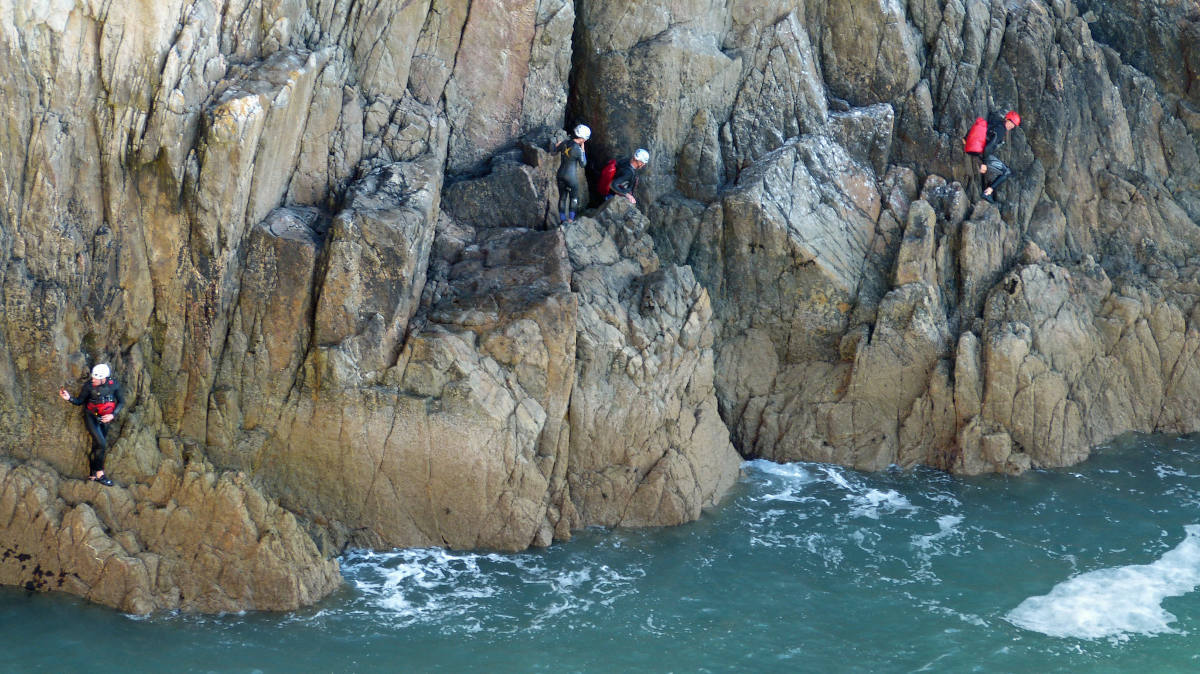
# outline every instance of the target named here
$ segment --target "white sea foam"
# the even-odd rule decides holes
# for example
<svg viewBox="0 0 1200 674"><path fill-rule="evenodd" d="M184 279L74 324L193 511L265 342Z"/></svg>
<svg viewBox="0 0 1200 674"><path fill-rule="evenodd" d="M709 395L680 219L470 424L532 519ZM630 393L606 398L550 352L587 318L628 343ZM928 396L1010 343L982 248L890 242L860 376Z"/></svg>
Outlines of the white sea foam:
<svg viewBox="0 0 1200 674"><path fill-rule="evenodd" d="M756 459L744 462L745 469L770 475L807 481L812 481L813 475L805 468L805 464L795 463L778 463L762 459Z"/></svg>
<svg viewBox="0 0 1200 674"><path fill-rule="evenodd" d="M1020 627L1055 637L1069 637L1086 639L1113 638L1176 632L1170 625L1177 618L1161 606L1163 599L1193 592L1200 583L1200 525L1185 526L1186 538L1177 546L1152 563L1097 570L1082 574L1056 585L1047 595L1028 598L1005 616L1008 621Z"/></svg>
<svg viewBox="0 0 1200 674"><path fill-rule="evenodd" d="M955 534L957 526L963 521L963 517L955 515L945 515L938 518L937 523L939 527L939 531L935 533L926 535L914 536L912 538L913 545L922 550L928 550L935 547L938 542Z"/></svg>
<svg viewBox="0 0 1200 674"><path fill-rule="evenodd" d="M527 630L554 624L554 618L586 616L598 606L606 606L634 592L640 568L634 567L622 571L581 558L573 558L567 563L551 562L539 554L500 554L458 553L436 548L402 550L386 553L363 551L349 553L343 560L343 570L367 603L385 611L395 625L434 624L453 632L514 629L511 615L524 615Z"/></svg>
<svg viewBox="0 0 1200 674"><path fill-rule="evenodd" d="M830 482L848 493L842 498L850 504L849 516L854 517L863 517L879 520L881 515L891 514L904 510L914 511L918 509L905 496L894 490L882 490L871 487L858 479L852 479L841 469L831 466L824 466L823 471Z"/></svg>
<svg viewBox="0 0 1200 674"><path fill-rule="evenodd" d="M763 492L760 496L755 497L756 501L764 502L775 501L795 503L805 503L811 501L812 497L805 494L806 487L818 479L802 464L794 463L782 464L760 459L745 462L743 466L749 475L769 476L763 482L773 486L778 485L778 489Z"/></svg>
<svg viewBox="0 0 1200 674"><path fill-rule="evenodd" d="M917 510L916 506L911 504L908 499L894 490L885 490L870 489L863 493L847 495L846 500L851 502L850 515L856 517L864 517L878 520L882 514L891 514L903 510Z"/></svg>

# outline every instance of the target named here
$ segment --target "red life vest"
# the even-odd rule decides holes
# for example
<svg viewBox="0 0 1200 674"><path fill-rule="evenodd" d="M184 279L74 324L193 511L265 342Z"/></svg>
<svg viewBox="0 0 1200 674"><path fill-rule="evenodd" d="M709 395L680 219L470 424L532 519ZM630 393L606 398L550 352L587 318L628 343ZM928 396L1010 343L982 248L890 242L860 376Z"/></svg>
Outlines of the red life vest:
<svg viewBox="0 0 1200 674"><path fill-rule="evenodd" d="M964 138L964 151L969 154L981 155L986 145L987 127L987 122L984 117L977 117L972 126Z"/></svg>
<svg viewBox="0 0 1200 674"><path fill-rule="evenodd" d="M109 414L113 414L116 407L116 401L113 389L115 383L113 379L108 379L99 387L92 388L86 403L86 409L91 413L98 417Z"/></svg>
<svg viewBox="0 0 1200 674"><path fill-rule="evenodd" d="M597 189L600 196L607 196L611 190L611 185L616 173L616 164L615 159L610 159L604 166L601 172L597 185Z"/></svg>

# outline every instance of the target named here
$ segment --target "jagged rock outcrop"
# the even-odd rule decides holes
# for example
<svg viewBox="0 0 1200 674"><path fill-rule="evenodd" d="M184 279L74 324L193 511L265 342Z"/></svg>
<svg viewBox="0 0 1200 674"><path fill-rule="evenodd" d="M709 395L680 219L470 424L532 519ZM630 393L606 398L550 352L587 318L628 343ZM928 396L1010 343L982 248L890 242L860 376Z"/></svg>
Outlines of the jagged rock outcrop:
<svg viewBox="0 0 1200 674"><path fill-rule="evenodd" d="M731 485L738 471L737 455L730 444L728 431L718 415L713 379L715 334L709 296L687 267L661 267L646 231L649 222L623 200L613 200L602 209L596 221L586 217L567 229L566 238L574 272L572 283L580 302L575 386L570 399L571 459L567 476L583 522L610 526L679 524L697 518L703 506L711 505Z"/></svg>
<svg viewBox="0 0 1200 674"><path fill-rule="evenodd" d="M0 581L71 591L126 610L284 608L315 600L337 582L332 558L344 545L520 548L565 539L579 526L659 525L685 522L719 499L736 476L737 455L830 461L871 469L921 463L967 474L1069 464L1124 430L1187 432L1200 426L1197 318L1200 305L1200 89L1196 87L1200 18L1186 3L806 0L506 0L502 2L175 0L157 3L18 3L0 13L0 90L8 122L0 133L0 402L1 504L10 503ZM632 207L618 199L557 230L554 141L576 121L592 125L588 171L645 146L653 154ZM108 491L83 482L85 434L77 411L53 395L99 360L112 362L129 404L114 425L110 467L120 486ZM974 116L1012 106L1026 119L1000 152L1015 172L998 206L977 203L979 176L958 141ZM196 547L198 539L229 530L215 549Z"/></svg>
<svg viewBox="0 0 1200 674"><path fill-rule="evenodd" d="M742 85L774 105L751 124L720 95L699 111L677 172L645 186L657 247L673 261L690 264L711 293L721 334L716 382L724 416L741 451L777 459L819 459L869 468L924 463L968 473L1074 463L1119 430L1180 430L1175 382L1197 298L1189 279L1196 254L1195 184L1196 138L1186 82L1189 66L1174 60L1171 45L1190 44L1194 17L1168 3L1154 3L1145 22L1123 3L1084 15L1072 4L924 3L913 5L823 2L789 15L786 5L754 13L730 5L726 23L714 20L715 8L680 2L654 16L697 44L721 46L755 64ZM969 207L976 180L956 141L974 116L1001 105L1019 108L1027 123L1012 136L1004 155L1017 172L1001 210ZM1139 288L1136 315L1179 316L1135 341L1105 339L1098 328L1113 302L1111 285L1083 282L1098 271ZM1031 273L1030 250L1038 268L1057 265L1056 281L1036 280L1035 304L997 303L1006 285ZM621 119L622 109L581 86L576 110ZM688 82L654 73L642 75L670 98L687 96ZM625 25L626 44L658 39L660 27L648 21L643 29ZM1095 42L1090 25L1111 33L1134 23L1113 51ZM799 76L785 84L763 75L786 57ZM693 166L723 165L725 181L697 180ZM1156 23L1171 23L1162 47L1145 38ZM812 90L816 71L829 102L798 94ZM591 10L620 22L622 2ZM896 163L918 167L921 193ZM723 89L717 85L690 99L702 101ZM782 39L802 24L807 39ZM715 152L701 147L712 137L723 141Z"/></svg>
<svg viewBox="0 0 1200 674"><path fill-rule="evenodd" d="M246 269L279 270L281 249L300 262L287 273L299 275L283 289L262 278L254 281L279 292L234 313L254 347L236 344L228 371L238 386L216 390L209 416L210 456L261 477L290 509L327 524L331 545L438 545L519 549L569 537L571 529L586 524L627 525L672 524L693 519L727 489L737 471L736 453L717 414L712 379L712 322L706 294L689 274L635 281L664 296L644 309L640 297L624 294L630 268L647 275L658 267L644 218L632 226L600 230L587 218L565 232L512 227L514 220L542 224L553 166L530 148L536 166L510 161L495 163L491 174L446 188L447 205L434 228L437 178L413 162L378 169L356 184L330 228L321 262L314 262L310 226L289 240L266 236L299 216L284 208L260 229L270 245L251 248ZM310 311L305 303L317 275L312 343L298 371L304 341L285 328ZM624 372L592 363L615 358L593 342L603 333L602 345L646 365ZM625 335L628 320L617 321L617 338L604 317L634 311L652 326ZM253 382L274 369L293 373L273 389ZM638 414L625 421L611 412L620 399ZM499 188L501 177L518 177L507 192ZM283 368L261 361L275 357Z"/></svg>
<svg viewBox="0 0 1200 674"><path fill-rule="evenodd" d="M287 610L310 604L329 593L342 581L336 563L322 555L291 513L272 503L241 474L215 473L209 465L163 460L158 472L128 489L60 478L57 472L40 463L0 465L0 581L34 590L60 590L137 614L165 608L222 613L250 609Z"/></svg>

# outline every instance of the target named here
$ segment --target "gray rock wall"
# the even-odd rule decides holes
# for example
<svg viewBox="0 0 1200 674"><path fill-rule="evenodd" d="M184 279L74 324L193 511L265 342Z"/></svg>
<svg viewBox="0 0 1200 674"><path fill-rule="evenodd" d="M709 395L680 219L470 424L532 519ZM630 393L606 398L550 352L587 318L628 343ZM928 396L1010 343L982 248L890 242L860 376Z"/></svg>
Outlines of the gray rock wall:
<svg viewBox="0 0 1200 674"><path fill-rule="evenodd" d="M826 460L869 469L921 463L967 474L1070 464L1125 430L1191 432L1200 423L1196 276L1200 262L1200 117L1195 68L1200 23L1183 3L809 0L491 0L466 3L437 0L175 0L163 2L15 4L0 16L0 286L5 310L0 326L0 508L1 582L72 592L125 610L287 608L316 600L338 582L332 556L347 545L520 549L566 539L581 525L640 526L684 523L721 498L736 477L738 454L784 460ZM588 172L644 146L653 153L634 208L617 200L555 231L559 129L581 121L593 126ZM120 485L108 491L84 482L86 437L78 412L53 395L60 385L76 388L96 360L110 361L128 393L108 465ZM1001 152L1015 172L998 207L978 202L979 179L959 140L975 116L1012 107L1026 120ZM70 578L81 541L105 549L112 562ZM197 539L229 529L215 557L194 554ZM173 518L175 537L161 536L162 518Z"/></svg>
<svg viewBox="0 0 1200 674"><path fill-rule="evenodd" d="M1193 429L1195 420L1179 425L1173 385L1196 299L1193 284L1196 246L1196 139L1185 65L1171 59L1172 46L1187 43L1194 18L1172 3L1153 3L1145 22L1122 4L1091 11L1068 4L938 3L813 3L765 8L755 13L728 6L727 21L691 19L704 8L675 4L661 15L693 37L695 60L713 43L750 64L731 110L720 95L695 114L688 148L654 166L668 172L643 187L656 245L670 260L691 265L712 296L720 331L716 383L723 416L742 452L781 460L817 459L868 468L923 463L969 473L1074 463L1117 432ZM976 115L1012 107L1026 119L1001 154L1016 171L999 209L972 205L980 185L957 140ZM1148 330L1138 340L1113 343L1092 326L1107 322L1113 284L1081 281L1099 275L1138 287L1138 314L1179 316L1174 329ZM720 85L691 94L694 84L650 70L638 86L702 102ZM623 109L582 86L573 109L622 120ZM1028 298L1063 298L1055 304L996 304L1017 281L1037 285ZM630 28L644 41L658 40L655 24L646 20ZM1107 47L1094 38L1091 27L1128 36ZM606 3L594 10L622 21L622 3ZM787 62L792 79L770 77L777 64ZM1160 47L1144 37L1160 29L1167 39ZM673 120L677 110L667 109L657 119ZM1031 274L1050 263L1057 273Z"/></svg>

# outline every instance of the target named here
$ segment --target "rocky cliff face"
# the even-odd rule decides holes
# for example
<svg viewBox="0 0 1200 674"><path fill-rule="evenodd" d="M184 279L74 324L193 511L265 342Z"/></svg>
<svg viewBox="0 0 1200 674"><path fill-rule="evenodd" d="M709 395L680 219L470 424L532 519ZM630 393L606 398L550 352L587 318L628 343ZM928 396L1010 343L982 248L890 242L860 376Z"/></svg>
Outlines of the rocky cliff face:
<svg viewBox="0 0 1200 674"><path fill-rule="evenodd" d="M1074 463L1120 431L1193 431L1199 426L1200 90L1195 86L1200 16L1181 3L819 0L475 0L178 0L101 3L0 3L0 88L6 120L0 132L0 454L0 582L73 592L126 610L288 608L316 600L339 582L332 556L345 545L521 548L567 538L578 526L666 525L691 520L736 478L738 455L830 461L871 469L921 463L968 474ZM634 208L617 201L557 230L554 142L575 121L593 126L589 170L643 145L653 153ZM84 484L86 437L78 411L53 395L100 360L112 363L128 394L107 465L119 487ZM998 207L977 202L978 180L958 141L975 115L1015 107L1026 121L1001 152L1015 172Z"/></svg>

